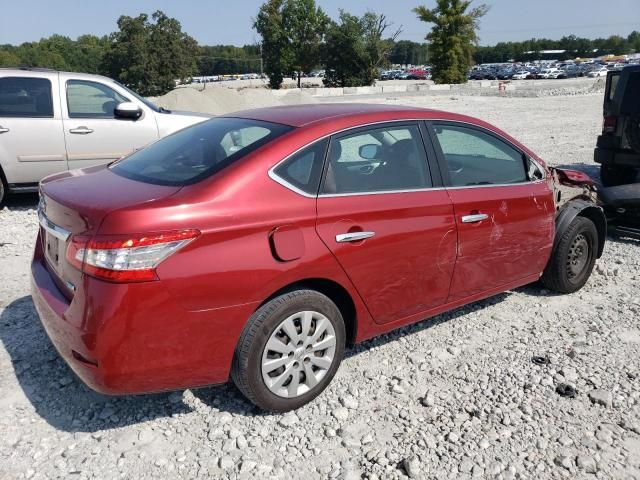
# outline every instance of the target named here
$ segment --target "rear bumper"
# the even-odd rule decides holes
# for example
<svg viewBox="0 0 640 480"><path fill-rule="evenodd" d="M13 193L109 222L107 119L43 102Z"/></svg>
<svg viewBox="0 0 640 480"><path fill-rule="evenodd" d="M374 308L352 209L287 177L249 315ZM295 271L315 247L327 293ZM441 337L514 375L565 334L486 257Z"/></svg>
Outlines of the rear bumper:
<svg viewBox="0 0 640 480"><path fill-rule="evenodd" d="M640 154L635 153L628 150L623 150L611 148L606 148L596 147L594 151L594 162L604 165L615 165L636 167L640 167Z"/></svg>
<svg viewBox="0 0 640 480"><path fill-rule="evenodd" d="M33 300L44 328L59 353L83 382L98 392L111 395L147 393L223 383L228 380L235 346L245 323L258 305L250 304L212 310L194 312L183 309L165 289L161 281L129 284L114 284L84 276L71 301L62 295L48 270L38 240L32 264L31 287Z"/></svg>

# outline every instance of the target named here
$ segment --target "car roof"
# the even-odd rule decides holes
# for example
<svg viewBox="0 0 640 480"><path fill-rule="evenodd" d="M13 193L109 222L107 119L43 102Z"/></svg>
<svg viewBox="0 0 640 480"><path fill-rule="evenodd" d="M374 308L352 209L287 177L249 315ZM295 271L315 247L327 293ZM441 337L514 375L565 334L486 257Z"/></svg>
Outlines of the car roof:
<svg viewBox="0 0 640 480"><path fill-rule="evenodd" d="M67 77L72 77L81 80L95 80L99 79L103 81L114 82L111 78L96 74L60 71L52 69L32 67L22 67L4 68L0 68L0 77L4 77L8 76L51 78L60 76Z"/></svg>
<svg viewBox="0 0 640 480"><path fill-rule="evenodd" d="M231 113L223 116L230 117L238 117L288 125L294 127L303 127L334 122L338 120L353 120L353 124L365 123L373 117L386 117L390 120L407 119L435 119L458 120L476 124L476 119L462 115L436 110L398 105L354 103L327 103L325 104L308 104L268 107L248 110Z"/></svg>

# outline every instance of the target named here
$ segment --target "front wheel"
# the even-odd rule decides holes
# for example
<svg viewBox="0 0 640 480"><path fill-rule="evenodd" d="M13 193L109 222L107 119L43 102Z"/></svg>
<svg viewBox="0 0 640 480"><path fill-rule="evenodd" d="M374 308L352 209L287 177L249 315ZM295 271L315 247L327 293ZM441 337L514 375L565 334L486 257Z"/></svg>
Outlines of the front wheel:
<svg viewBox="0 0 640 480"><path fill-rule="evenodd" d="M596 228L593 222L587 218L578 216L573 220L560 239L549 261L541 278L542 284L548 288L563 293L572 293L582 288L589 278L595 263L598 246L598 236Z"/></svg>
<svg viewBox="0 0 640 480"><path fill-rule="evenodd" d="M316 398L327 386L335 374L344 355L346 334L344 322L340 310L328 297L314 290L296 290L274 298L256 311L249 320L242 333L235 352L231 375L238 389L251 401L259 407L266 410L282 412L298 408Z"/></svg>

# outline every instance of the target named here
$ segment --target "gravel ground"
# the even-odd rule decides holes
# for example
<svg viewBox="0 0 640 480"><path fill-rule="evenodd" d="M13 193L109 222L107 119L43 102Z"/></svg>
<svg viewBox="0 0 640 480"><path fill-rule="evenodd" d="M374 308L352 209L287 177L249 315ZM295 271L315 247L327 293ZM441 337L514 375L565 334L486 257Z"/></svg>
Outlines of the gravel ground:
<svg viewBox="0 0 640 480"><path fill-rule="evenodd" d="M14 198L0 214L0 393L0 478L239 478L372 479L407 478L640 478L640 337L639 242L610 238L604 254L586 287L576 294L561 297L532 284L400 330L352 348L330 387L313 403L285 416L258 413L231 385L166 394L116 398L97 395L81 384L58 356L40 326L28 290L28 266L36 228L35 196ZM592 150L600 125L601 95L534 98L382 96L370 101L421 105L472 114L497 124L537 151L552 164L570 164L592 172ZM561 383L576 387L576 398L561 397L555 389ZM542 356L550 362L532 363L533 356Z"/></svg>

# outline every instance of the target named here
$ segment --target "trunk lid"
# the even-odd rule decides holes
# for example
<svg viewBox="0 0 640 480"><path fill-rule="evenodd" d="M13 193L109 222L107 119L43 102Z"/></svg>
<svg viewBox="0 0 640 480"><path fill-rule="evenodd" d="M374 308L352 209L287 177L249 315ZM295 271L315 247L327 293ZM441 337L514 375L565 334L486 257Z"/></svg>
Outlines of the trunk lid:
<svg viewBox="0 0 640 480"><path fill-rule="evenodd" d="M139 182L117 175L104 166L98 166L85 169L70 171L48 177L41 182L38 212L40 222L42 245L45 256L47 268L62 291L68 298L72 297L76 287L80 282L82 274L78 268L70 263L67 257L67 251L75 239L89 239L96 233L104 217L112 211L154 201L174 195L182 187L153 185Z"/></svg>

